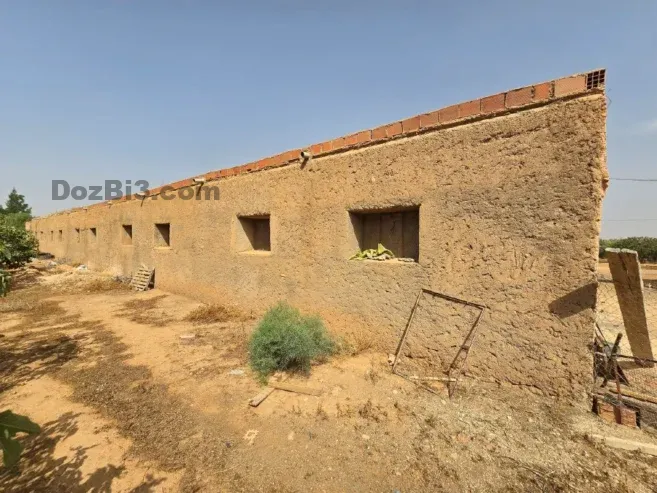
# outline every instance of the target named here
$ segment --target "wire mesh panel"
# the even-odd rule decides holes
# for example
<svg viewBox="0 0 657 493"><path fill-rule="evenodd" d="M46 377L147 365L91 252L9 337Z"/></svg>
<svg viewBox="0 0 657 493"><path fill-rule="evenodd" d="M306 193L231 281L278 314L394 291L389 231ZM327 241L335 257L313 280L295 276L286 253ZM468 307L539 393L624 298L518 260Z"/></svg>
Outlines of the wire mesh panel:
<svg viewBox="0 0 657 493"><path fill-rule="evenodd" d="M623 333L623 338L621 344L621 354L632 355L623 320L623 318L612 279L599 279L597 295L596 313L596 318L598 325L605 337L609 341L613 341L618 333ZM644 286L643 293L646 316L652 346L654 350L657 350L657 289L649 286Z"/></svg>
<svg viewBox="0 0 657 493"><path fill-rule="evenodd" d="M657 361L635 357L632 353L613 281L607 278L599 278L596 309L596 340L593 346L594 355L595 393L608 395L626 405L641 404L644 423L657 427ZM649 285L644 285L643 296L649 335L653 350L657 350L657 290Z"/></svg>

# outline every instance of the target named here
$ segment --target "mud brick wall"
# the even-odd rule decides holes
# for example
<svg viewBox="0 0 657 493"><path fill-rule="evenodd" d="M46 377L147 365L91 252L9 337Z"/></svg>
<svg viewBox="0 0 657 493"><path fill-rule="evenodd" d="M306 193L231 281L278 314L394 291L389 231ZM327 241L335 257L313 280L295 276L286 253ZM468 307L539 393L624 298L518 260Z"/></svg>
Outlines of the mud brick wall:
<svg viewBox="0 0 657 493"><path fill-rule="evenodd" d="M334 332L367 331L380 349L392 352L421 287L488 305L469 359L469 372L478 377L529 386L554 395L580 395L592 377L587 345L593 334L596 266L602 201L606 179L604 70L526 87L457 105L307 147L311 159L301 159L300 148L231 169L207 173L204 187L219 186L220 200L162 200L159 188L143 199L131 197L34 219L29 226L39 236L42 251L89 265L91 269L130 276L142 262L155 268L156 287L211 302L231 301L261 312L281 299L323 316ZM424 300L414 327L416 338L404 355L438 374L455 353L464 335L464 322L453 322L458 313ZM370 247L378 238L388 238L401 255L418 261L349 261L359 247ZM162 246L155 224L170 224L170 247ZM269 232L270 251L248 250L256 230L260 246ZM123 225L132 225L132 245L125 245ZM171 185L178 190L197 186L189 179ZM248 220L269 217L269 223L259 226Z"/></svg>

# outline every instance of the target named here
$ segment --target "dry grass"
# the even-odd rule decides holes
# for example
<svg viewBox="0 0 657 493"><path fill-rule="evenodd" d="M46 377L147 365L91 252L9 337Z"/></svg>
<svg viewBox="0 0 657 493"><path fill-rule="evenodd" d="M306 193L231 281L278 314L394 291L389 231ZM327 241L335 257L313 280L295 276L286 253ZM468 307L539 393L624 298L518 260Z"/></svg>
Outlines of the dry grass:
<svg viewBox="0 0 657 493"><path fill-rule="evenodd" d="M351 406L347 404L343 407L340 403L336 403L336 411L337 417L341 418L346 417L346 418L350 418L354 415L354 411Z"/></svg>
<svg viewBox="0 0 657 493"><path fill-rule="evenodd" d="M154 297L145 299L141 298L127 301L123 305L123 310L119 311L118 315L123 316L136 323L160 327L166 326L174 320L170 315L163 311L155 311L161 299L168 297L165 295L160 295Z"/></svg>
<svg viewBox="0 0 657 493"><path fill-rule="evenodd" d="M340 352L344 353L350 356L355 356L359 354L373 349L374 345L374 339L371 334L363 330L355 330L345 335L342 341L342 347Z"/></svg>
<svg viewBox="0 0 657 493"><path fill-rule="evenodd" d="M145 311L150 310L156 308L160 300L167 297L167 295L160 295L150 298L140 298L127 301L123 305L124 310Z"/></svg>
<svg viewBox="0 0 657 493"><path fill-rule="evenodd" d="M126 284L117 281L112 278L106 277L99 277L91 280L82 287L82 290L87 293L104 293L114 291L125 292L130 291L130 287Z"/></svg>
<svg viewBox="0 0 657 493"><path fill-rule="evenodd" d="M38 298L26 297L13 297L11 292L9 297L5 299L0 299L0 313L24 312L33 310L39 303Z"/></svg>
<svg viewBox="0 0 657 493"><path fill-rule="evenodd" d="M438 423L437 420L436 416L433 414L431 414L425 418L425 424L431 428L435 429Z"/></svg>
<svg viewBox="0 0 657 493"><path fill-rule="evenodd" d="M163 327L167 325L172 322L172 318L164 312L154 313L148 313L138 312L128 317L133 322L138 323L144 325L149 325L157 327Z"/></svg>
<svg viewBox="0 0 657 493"><path fill-rule="evenodd" d="M45 300L37 300L30 298L25 299L16 299L9 303L0 305L0 312L9 313L17 313L21 314L21 323L15 328L24 328L29 329L41 322L54 319L55 321L59 317L63 317L65 310L61 309L59 301Z"/></svg>
<svg viewBox="0 0 657 493"><path fill-rule="evenodd" d="M366 372L365 376L367 380L369 380L374 386L380 380L381 376L379 372L375 367L373 362L372 362L370 367Z"/></svg>
<svg viewBox="0 0 657 493"><path fill-rule="evenodd" d="M387 411L385 411L381 405L374 405L371 399L367 399L369 400L363 405L362 405L358 411L359 416L364 419L379 422L387 418Z"/></svg>
<svg viewBox="0 0 657 493"><path fill-rule="evenodd" d="M328 420L329 418L328 413L324 410L323 406L320 402L317 406L316 411L316 417L319 419L324 420Z"/></svg>
<svg viewBox="0 0 657 493"><path fill-rule="evenodd" d="M184 320L197 324L209 324L223 322L245 320L249 318L241 311L239 309L218 304L201 305L192 311L184 317Z"/></svg>

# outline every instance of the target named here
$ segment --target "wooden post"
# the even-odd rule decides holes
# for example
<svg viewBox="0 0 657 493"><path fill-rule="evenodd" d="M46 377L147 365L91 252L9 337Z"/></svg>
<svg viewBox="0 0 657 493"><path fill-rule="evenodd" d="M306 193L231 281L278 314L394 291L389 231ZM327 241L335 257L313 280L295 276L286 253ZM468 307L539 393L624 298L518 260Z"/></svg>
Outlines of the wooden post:
<svg viewBox="0 0 657 493"><path fill-rule="evenodd" d="M625 250L607 248L606 253L616 292L627 336L633 355L640 359L654 359L645 309L643 290L643 285L637 251Z"/></svg>

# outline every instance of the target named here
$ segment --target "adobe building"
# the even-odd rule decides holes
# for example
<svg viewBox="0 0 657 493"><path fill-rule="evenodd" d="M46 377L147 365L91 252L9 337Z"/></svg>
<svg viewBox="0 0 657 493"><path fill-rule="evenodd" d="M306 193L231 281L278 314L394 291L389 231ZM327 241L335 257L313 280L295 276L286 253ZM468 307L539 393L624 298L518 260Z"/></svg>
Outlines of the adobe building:
<svg viewBox="0 0 657 493"><path fill-rule="evenodd" d="M38 235L41 251L87 265L91 269L129 276L143 264L155 269L155 287L210 302L233 303L260 312L282 299L305 311L319 313L333 332L366 334L382 351L393 352L421 287L487 305L468 359L468 373L478 378L528 386L550 395L581 396L591 381L591 358L587 347L593 336L596 276L602 200L607 183L605 70L597 70L477 99L253 162L173 183L166 189L152 189L145 197L133 196L36 218L27 226ZM409 345L405 358L428 364L438 374L459 349L466 324L446 324L433 300L424 298L419 308L417 334L424 337ZM351 260L358 250L376 247L379 242L403 260ZM204 193L218 186L219 198Z"/></svg>

